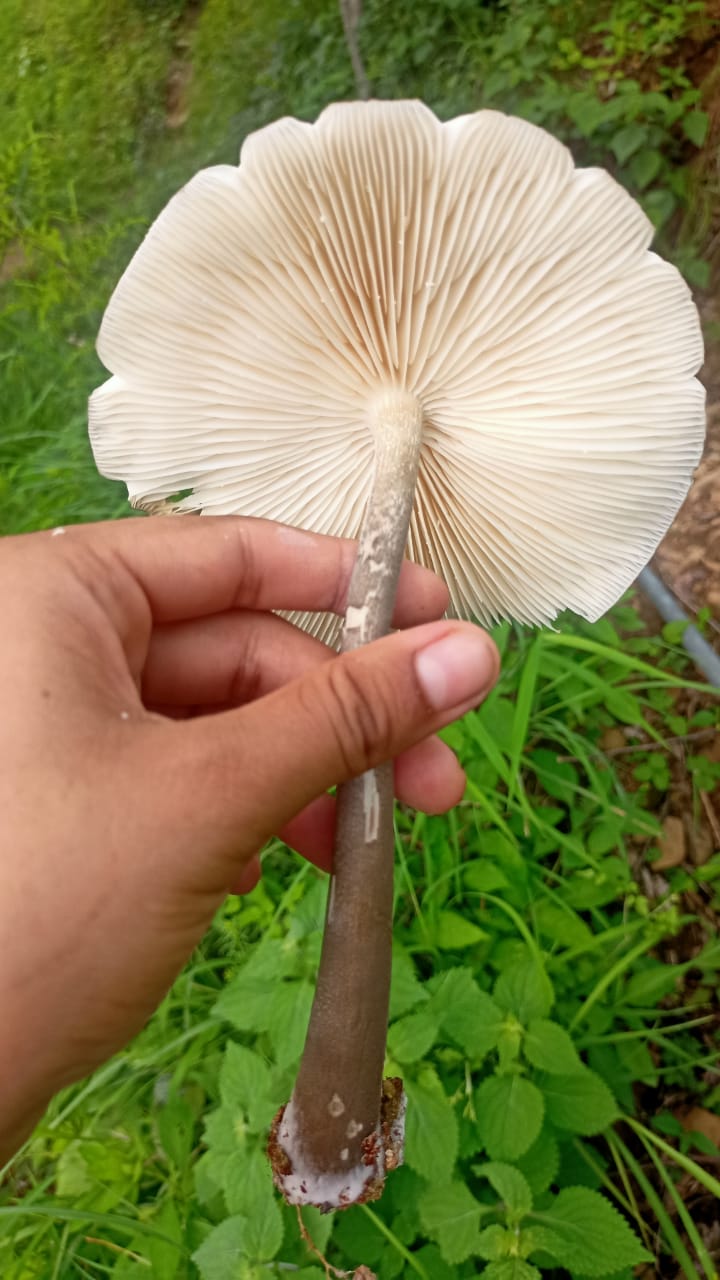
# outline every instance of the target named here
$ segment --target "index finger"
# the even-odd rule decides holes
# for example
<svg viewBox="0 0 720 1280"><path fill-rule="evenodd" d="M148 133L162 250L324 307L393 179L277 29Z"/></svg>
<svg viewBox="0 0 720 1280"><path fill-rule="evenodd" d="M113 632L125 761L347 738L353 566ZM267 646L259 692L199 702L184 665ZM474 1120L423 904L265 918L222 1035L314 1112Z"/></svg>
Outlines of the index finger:
<svg viewBox="0 0 720 1280"><path fill-rule="evenodd" d="M309 611L343 613L357 545L354 541L317 534L258 518L226 516L150 516L66 530L74 538L92 538L96 553L106 549L110 558L116 557L141 587L156 623L168 623L222 613L235 609ZM448 591L440 579L428 569L405 562L401 573L393 622L395 626L415 625L441 616L448 604Z"/></svg>

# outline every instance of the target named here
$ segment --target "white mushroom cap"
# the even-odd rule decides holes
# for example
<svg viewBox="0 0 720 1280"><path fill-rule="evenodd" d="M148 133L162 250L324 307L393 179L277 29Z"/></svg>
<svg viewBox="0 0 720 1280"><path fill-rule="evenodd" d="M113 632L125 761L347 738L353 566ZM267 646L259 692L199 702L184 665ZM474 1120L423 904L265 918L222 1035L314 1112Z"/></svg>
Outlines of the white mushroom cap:
<svg viewBox="0 0 720 1280"><path fill-rule="evenodd" d="M689 291L676 269L648 251L653 229L641 209L605 171L575 169L569 151L540 128L488 110L442 123L420 102L359 102L330 106L313 125L285 118L247 138L239 167L221 166L200 172L161 213L126 271L105 313L97 350L113 376L90 399L90 434L98 466L105 475L126 480L133 505L150 509L182 490L192 491L175 509L264 516L330 534L357 535L369 492L374 460L367 406L387 387L403 388L418 398L424 410L424 437L407 553L443 575L459 616L544 623L566 606L593 620L614 602L649 558L686 494L704 437L704 391L694 376L702 360L701 328Z"/></svg>

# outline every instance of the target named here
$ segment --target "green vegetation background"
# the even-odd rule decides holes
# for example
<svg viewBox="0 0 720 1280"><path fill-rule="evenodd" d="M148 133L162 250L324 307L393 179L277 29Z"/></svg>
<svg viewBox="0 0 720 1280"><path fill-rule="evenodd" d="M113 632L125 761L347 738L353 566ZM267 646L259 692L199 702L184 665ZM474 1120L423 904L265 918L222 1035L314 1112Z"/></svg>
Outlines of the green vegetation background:
<svg viewBox="0 0 720 1280"><path fill-rule="evenodd" d="M503 683L484 708L448 733L469 771L467 802L445 820L398 814L397 947L389 1062L406 1076L411 1100L407 1162L378 1206L306 1222L336 1267L370 1266L385 1278L530 1280L537 1276L629 1275L649 1257L653 1275L715 1276L708 1234L719 1189L706 1136L684 1134L667 1100L673 1094L718 1109L713 998L720 957L711 935L720 862L676 869L652 898L638 886L638 868L657 856L659 802L674 784L667 739L701 734L717 724L716 710L693 685L675 628L651 639L627 603L594 628L568 620L559 634L497 630L505 656ZM326 102L355 94L339 13L330 0L2 0L0 30L0 533L128 514L123 490L96 475L86 440L86 395L105 376L92 347L103 307L132 250L172 192L204 164L235 161L244 134L286 112L312 119ZM305 1248L293 1214L275 1202L260 1148L272 1110L289 1090L303 1035L322 922L324 882L278 846L266 854L264 884L242 902L230 900L208 939L139 1041L90 1081L58 1100L0 1186L0 1273L9 1280L99 1276L259 1280L267 1274L322 1278L324 1268ZM643 203L659 229L660 243L698 287L708 283L702 248L718 189L701 153L710 122L681 53L713 37L708 5L654 0L548 3L537 0L367 0L360 43L375 96L421 96L443 117L489 105L526 116L563 137L581 161L610 167ZM718 765L690 749L682 760L695 817L718 780ZM678 967L662 963L667 947L683 928L695 930L693 953ZM603 752L609 729L637 747L619 763ZM690 1210L681 1177L695 1179Z"/></svg>

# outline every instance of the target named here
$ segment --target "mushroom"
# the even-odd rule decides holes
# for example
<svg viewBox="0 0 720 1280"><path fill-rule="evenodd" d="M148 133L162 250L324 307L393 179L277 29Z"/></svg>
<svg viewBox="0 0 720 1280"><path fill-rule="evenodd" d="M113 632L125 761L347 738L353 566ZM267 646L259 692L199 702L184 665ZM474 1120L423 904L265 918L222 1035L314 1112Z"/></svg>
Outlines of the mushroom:
<svg viewBox="0 0 720 1280"><path fill-rule="evenodd" d="M284 118L246 139L239 164L200 172L161 213L120 282L104 316L97 350L113 375L90 399L90 434L99 470L126 481L133 505L143 508L266 516L325 533L360 536L341 643L346 650L381 636L390 625L396 580L404 552L440 572L449 587L454 613L489 623L504 617L542 625L566 607L595 620L619 597L651 555L688 489L704 436L704 392L694 376L703 356L698 316L678 271L647 250L653 230L641 209L605 171L576 168L566 147L526 121L487 110L442 123L420 102L360 102L326 108L314 125ZM389 991L393 840L391 772L386 766L339 789L335 864L316 997L296 1089L272 1130L271 1152L276 1180L291 1201L340 1206L377 1195L386 1169L401 1158L403 1100L398 1081L381 1085Z"/></svg>

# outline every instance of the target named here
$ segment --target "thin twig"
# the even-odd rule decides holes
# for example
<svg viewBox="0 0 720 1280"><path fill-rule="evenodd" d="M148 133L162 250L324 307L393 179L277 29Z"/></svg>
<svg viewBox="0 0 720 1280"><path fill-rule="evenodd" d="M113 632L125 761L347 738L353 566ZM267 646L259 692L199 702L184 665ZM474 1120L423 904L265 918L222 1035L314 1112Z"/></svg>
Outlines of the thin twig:
<svg viewBox="0 0 720 1280"><path fill-rule="evenodd" d="M672 746L694 741L708 740L716 736L718 730L714 728L704 728L684 735L679 735L667 738L657 742L629 744L621 747L605 749L600 753L607 757L611 757L639 752L647 752L665 749ZM556 757L557 762L582 763L579 757L572 755L560 755Z"/></svg>
<svg viewBox="0 0 720 1280"><path fill-rule="evenodd" d="M708 792L701 790L699 793L701 802L704 809L716 843L720 848L720 824L716 813Z"/></svg>
<svg viewBox="0 0 720 1280"><path fill-rule="evenodd" d="M367 100L370 95L370 87L358 43L358 28L362 12L362 0L340 0L340 9L346 41L355 78L357 95L361 100Z"/></svg>
<svg viewBox="0 0 720 1280"><path fill-rule="evenodd" d="M99 1245L119 1254L147 1267L151 1265L149 1261L141 1255L131 1250L106 1239L86 1235L84 1239L86 1243Z"/></svg>
<svg viewBox="0 0 720 1280"><path fill-rule="evenodd" d="M330 1264L312 1238L302 1218L301 1207L298 1203L295 1207L301 1236L309 1252L317 1258L325 1270L326 1277L330 1280L335 1276L335 1280L352 1280L353 1273L346 1271L340 1271Z"/></svg>

